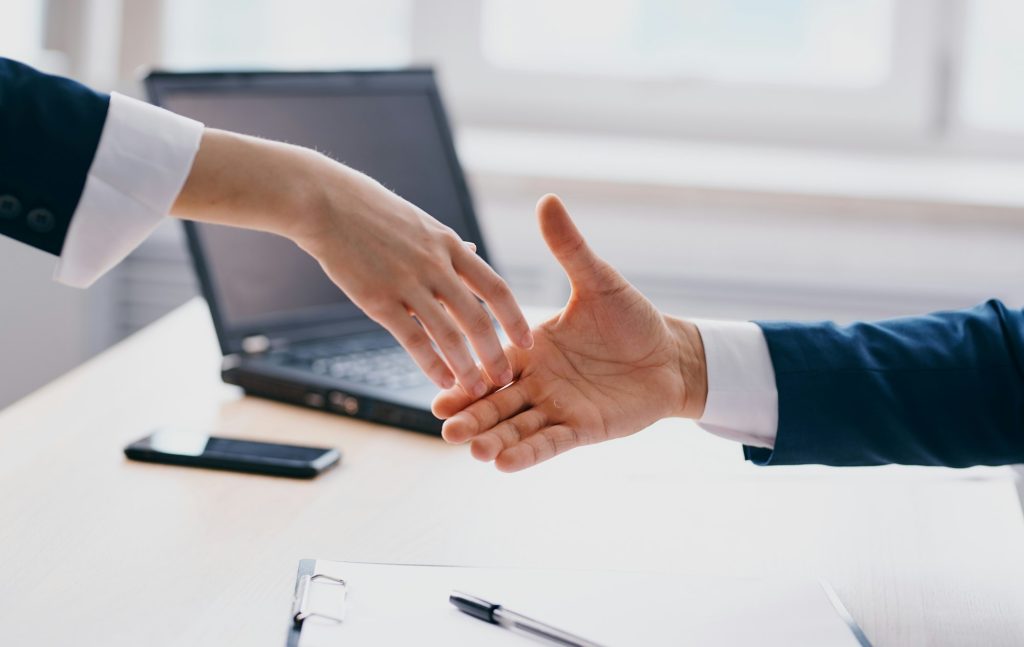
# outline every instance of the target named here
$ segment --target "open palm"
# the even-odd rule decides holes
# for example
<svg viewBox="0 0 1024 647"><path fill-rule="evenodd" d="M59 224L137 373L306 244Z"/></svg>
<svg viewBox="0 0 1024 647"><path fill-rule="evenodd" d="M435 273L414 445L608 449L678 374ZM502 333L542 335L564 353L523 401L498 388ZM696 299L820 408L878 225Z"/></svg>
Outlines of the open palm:
<svg viewBox="0 0 1024 647"><path fill-rule="evenodd" d="M637 290L589 248L558 198L546 195L538 204L538 220L547 245L568 274L573 289L568 304L559 314L534 329L535 346L528 350L513 348L507 350L516 378L510 385L475 402L460 389L445 390L434 402L434 414L447 419L442 432L446 440L458 443L470 441L473 455L480 460L493 461L504 472L524 469L574 447L633 434L661 418L676 415L700 415L693 410L693 381L703 382L704 375L691 375L690 366L703 366L703 351L694 324L664 316Z"/></svg>

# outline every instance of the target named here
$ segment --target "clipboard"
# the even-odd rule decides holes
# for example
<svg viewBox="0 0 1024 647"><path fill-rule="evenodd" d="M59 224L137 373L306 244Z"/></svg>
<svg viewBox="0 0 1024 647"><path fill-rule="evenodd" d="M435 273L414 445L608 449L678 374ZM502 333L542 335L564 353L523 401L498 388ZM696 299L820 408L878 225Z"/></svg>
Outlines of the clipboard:
<svg viewBox="0 0 1024 647"><path fill-rule="evenodd" d="M315 573L316 560L310 559L304 559L299 562L291 613L291 620L286 643L286 647L298 647L304 622L311 618L317 618L336 623L344 622L345 604L347 597L347 583L342 579L323 574ZM311 593L313 586L325 586L339 587L341 594L340 603L331 608L316 610L311 605Z"/></svg>
<svg viewBox="0 0 1024 647"><path fill-rule="evenodd" d="M464 590L610 647L639 644L650 645L700 644L707 645L759 644L764 647L811 643L819 647L872 647L869 641L828 583L809 579L755 579L602 571L504 569L349 562L302 559L298 567L286 647L330 647L334 645L375 645L412 644L521 646L537 644L522 636L463 614L447 602L452 589Z"/></svg>

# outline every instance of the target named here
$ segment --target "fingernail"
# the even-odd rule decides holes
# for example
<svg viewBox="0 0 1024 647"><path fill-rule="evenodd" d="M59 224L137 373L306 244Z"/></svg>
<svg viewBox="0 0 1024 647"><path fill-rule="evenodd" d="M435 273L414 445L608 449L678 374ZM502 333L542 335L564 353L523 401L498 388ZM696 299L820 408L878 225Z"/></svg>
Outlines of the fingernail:
<svg viewBox="0 0 1024 647"><path fill-rule="evenodd" d="M513 379L514 375L512 370L509 369L501 374L500 380L501 386L509 384Z"/></svg>
<svg viewBox="0 0 1024 647"><path fill-rule="evenodd" d="M473 387L472 391L473 395L478 398L483 396L487 390L486 386L483 382L479 382Z"/></svg>
<svg viewBox="0 0 1024 647"><path fill-rule="evenodd" d="M527 348L532 348L534 343L534 339L531 332L526 332L520 339L520 346Z"/></svg>
<svg viewBox="0 0 1024 647"><path fill-rule="evenodd" d="M440 379L442 388L448 389L454 386L455 382L454 378L451 376L445 376Z"/></svg>

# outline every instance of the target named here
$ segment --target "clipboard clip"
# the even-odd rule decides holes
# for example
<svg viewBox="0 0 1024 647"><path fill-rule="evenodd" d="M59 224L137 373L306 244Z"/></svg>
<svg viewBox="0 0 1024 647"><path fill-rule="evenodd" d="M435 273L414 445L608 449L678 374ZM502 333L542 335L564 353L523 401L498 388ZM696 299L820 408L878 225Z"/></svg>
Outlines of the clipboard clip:
<svg viewBox="0 0 1024 647"><path fill-rule="evenodd" d="M300 629L305 620L312 618L318 618L341 624L344 620L347 594L347 586L344 580L323 574L307 574L300 577L297 583L292 608L292 616L294 628ZM341 592L341 598L340 609L336 612L327 612L311 609L309 603L310 593L314 583L322 584L340 588Z"/></svg>

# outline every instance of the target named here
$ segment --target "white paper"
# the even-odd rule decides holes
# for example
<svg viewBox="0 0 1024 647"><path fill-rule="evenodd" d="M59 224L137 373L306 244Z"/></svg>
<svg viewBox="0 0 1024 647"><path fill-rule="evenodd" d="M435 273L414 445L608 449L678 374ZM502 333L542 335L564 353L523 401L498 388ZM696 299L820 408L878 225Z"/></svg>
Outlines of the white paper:
<svg viewBox="0 0 1024 647"><path fill-rule="evenodd" d="M463 614L448 602L448 595L456 589L609 647L674 645L790 647L795 644L822 647L858 647L860 643L833 606L821 585L813 580L719 578L594 571L546 571L368 564L318 561L315 571L344 579L347 585L345 620L340 625L310 618L303 628L300 647L369 646L379 645L518 646L537 644L535 640ZM336 591L314 584L309 601L311 607L329 612L340 602Z"/></svg>

